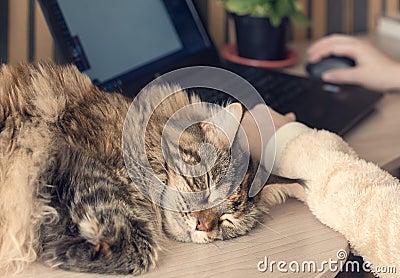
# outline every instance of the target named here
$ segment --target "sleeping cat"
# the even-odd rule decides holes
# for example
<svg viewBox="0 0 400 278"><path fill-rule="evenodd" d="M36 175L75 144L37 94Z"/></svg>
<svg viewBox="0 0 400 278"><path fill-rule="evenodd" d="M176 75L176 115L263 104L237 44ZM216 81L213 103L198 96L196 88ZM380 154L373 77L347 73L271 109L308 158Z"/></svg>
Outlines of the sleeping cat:
<svg viewBox="0 0 400 278"><path fill-rule="evenodd" d="M206 118L224 117L220 110L211 108L203 103L194 95L189 95L178 87L168 85L149 88L154 98L142 102L129 110L131 100L117 93L104 93L92 84L89 78L72 66L63 67L49 63L32 65L24 64L15 67L3 65L0 74L0 274L20 272L29 263L38 260L51 266L73 271L122 274L141 274L156 264L158 254L169 237L178 241L202 243L233 238L244 234L254 227L272 205L282 202L290 192L281 187L267 187L253 198L247 196L257 165L251 161L246 164L239 145L233 143L243 111L240 104L234 103L224 107L233 117L219 119L220 127L205 121L192 124L180 134L174 134L174 123L168 128L167 145L170 157L180 157L188 165L197 165L202 163L204 144L214 146L215 162L212 168L202 175L181 176L173 166L182 167L177 161L174 166L166 162L161 145L161 136L170 117L182 108L196 103L200 107L194 112ZM179 199L176 210L165 209L150 201L146 193L153 198L154 180L160 181L169 188L193 192L207 191L221 180L228 196L212 207L203 210L187 211L187 200ZM124 129L132 135L126 143L134 150L140 147L137 138L145 135L145 148L152 173L134 164L126 168L121 140ZM143 126L143 112L171 90L177 91L155 109L147 125ZM244 178L238 181L236 175L248 163ZM272 177L271 182L283 182L288 183L296 181ZM166 191L156 191L160 200L166 199ZM138 190L138 184L145 184L148 192ZM179 136L178 145L173 148L172 138ZM128 112L133 117L125 121ZM231 156L234 151L239 155Z"/></svg>

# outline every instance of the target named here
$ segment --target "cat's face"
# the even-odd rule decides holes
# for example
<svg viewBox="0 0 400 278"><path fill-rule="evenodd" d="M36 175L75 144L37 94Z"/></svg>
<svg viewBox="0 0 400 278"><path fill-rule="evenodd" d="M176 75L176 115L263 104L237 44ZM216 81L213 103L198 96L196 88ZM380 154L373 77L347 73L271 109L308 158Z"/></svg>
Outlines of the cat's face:
<svg viewBox="0 0 400 278"><path fill-rule="evenodd" d="M179 166L175 159L168 163L162 165L167 186L181 192L206 192L210 189L210 194L205 196L204 203L209 203L216 199L216 194L211 193L211 188L215 188L219 194L219 189L225 190L217 202L203 210L187 210L191 206L190 199L182 197L175 210L164 209L164 229L170 237L176 240L186 242L207 243L218 239L222 240L232 238L246 233L255 226L262 213L255 203L255 198L248 198L248 187L252 178L251 173L247 171L246 156L241 154L241 150L237 150L233 157L233 148L241 148L236 144L232 145L238 128L237 124L229 123L229 119L220 120L219 127L205 123L200 123L189 126L179 137L179 156L184 164L191 166L202 166L203 158L215 157L212 167L202 175L178 174L175 168L184 169L190 172L187 168ZM234 104L226 108L234 116L234 120L239 124L242 114L241 106ZM241 173L245 173L244 178L236 179ZM204 148L205 144L212 148ZM169 145L174 145L170 142L165 143ZM168 146L168 151L173 148ZM178 154L169 154L173 156Z"/></svg>
<svg viewBox="0 0 400 278"><path fill-rule="evenodd" d="M216 240L221 240L233 238L245 234L256 225L262 214L262 212L256 204L254 199L248 198L247 184L243 183L231 194L222 200L222 202L215 206L205 210L189 212L180 212L164 210L164 227L169 236L177 241L201 243L207 243ZM207 182L215 178L209 173L208 181L190 181L193 182L202 183L205 187ZM190 186L188 183L180 186ZM171 184L175 181L171 179Z"/></svg>

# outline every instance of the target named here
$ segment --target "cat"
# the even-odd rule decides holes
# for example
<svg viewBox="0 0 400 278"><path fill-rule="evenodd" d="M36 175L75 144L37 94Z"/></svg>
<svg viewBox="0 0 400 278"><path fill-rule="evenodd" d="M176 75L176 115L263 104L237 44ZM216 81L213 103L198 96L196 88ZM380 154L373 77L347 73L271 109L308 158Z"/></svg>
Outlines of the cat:
<svg viewBox="0 0 400 278"><path fill-rule="evenodd" d="M50 63L2 65L0 73L0 275L20 272L30 263L37 260L50 266L72 271L117 274L141 274L154 267L161 251L169 239L184 242L205 243L233 238L245 234L256 226L271 206L283 202L290 193L289 187L265 187L257 196L249 197L248 191L258 164L247 158L238 144L233 144L243 112L241 105L237 103L227 104L224 109L210 108L194 94L190 95L175 85L152 86L147 89L154 98L144 99L135 106L131 106L132 100L118 93L104 93L73 66L61 66ZM155 180L179 191L210 192L211 187L221 181L228 197L220 199L218 205L200 210L187 210L187 200L180 198L175 210L167 209L149 200L153 197L165 202L167 192L154 190ZM124 143L136 150L142 148L146 153L152 172L134 163L127 170L122 141L124 131L129 134ZM179 175L175 169L184 165L198 165L202 163L201 157L215 155L215 166L201 175ZM195 104L199 108L182 115L166 129L166 144L170 158L180 157L181 161L166 162L161 138L168 120L180 109ZM177 123L185 117L191 117L193 113L203 118L216 119L220 126L204 121L191 125L182 132L175 149L171 147L175 144ZM298 181L273 177L269 183L293 183ZM177 92L167 98L158 106L153 105L172 91ZM144 127L145 111L153 113ZM145 138L145 146L138 147L141 135ZM237 180L237 173L244 170L244 179ZM203 147L205 143L212 146L214 153ZM232 117L228 118L220 111L228 111ZM139 189L139 184L145 185L145 193ZM234 151L238 156L230 156Z"/></svg>

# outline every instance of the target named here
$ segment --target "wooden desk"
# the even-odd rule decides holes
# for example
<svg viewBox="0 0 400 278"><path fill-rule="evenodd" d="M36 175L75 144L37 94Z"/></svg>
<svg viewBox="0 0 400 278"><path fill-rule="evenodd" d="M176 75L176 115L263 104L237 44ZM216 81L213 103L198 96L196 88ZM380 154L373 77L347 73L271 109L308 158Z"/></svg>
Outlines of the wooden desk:
<svg viewBox="0 0 400 278"><path fill-rule="evenodd" d="M323 225L315 219L306 206L296 200L290 200L286 203L274 208L264 222L247 235L228 241L218 241L207 245L171 243L167 250L160 254L160 260L156 269L142 276L147 278L158 277L283 277L308 277L312 276L325 277L334 277L335 273L326 268L325 273L282 273L277 270L276 265L273 272L268 270L264 273L257 271L257 263L267 255L269 260L290 262L295 261L300 264L305 261L314 261L318 267L323 261L336 260L338 251L342 249L348 252L348 245L344 237ZM377 106L376 111L349 132L345 138L362 157L382 165L400 154L400 145L397 140L400 136L400 126L398 122L400 115L400 94L387 94ZM38 264L34 264L22 274L16 277L66 278L73 277L108 277L89 274L68 273L62 271L49 269ZM386 51L400 58L400 51L396 53L396 41L376 36L370 36L367 38ZM304 74L303 63L301 62L296 66L285 70L295 74ZM304 42L291 46L297 50L302 57L306 48L309 43Z"/></svg>

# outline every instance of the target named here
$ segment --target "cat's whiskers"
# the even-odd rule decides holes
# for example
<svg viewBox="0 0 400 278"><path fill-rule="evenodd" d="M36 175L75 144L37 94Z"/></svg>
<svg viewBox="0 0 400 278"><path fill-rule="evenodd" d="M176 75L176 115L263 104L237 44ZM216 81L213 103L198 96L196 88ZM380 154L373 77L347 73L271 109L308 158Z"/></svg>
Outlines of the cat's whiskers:
<svg viewBox="0 0 400 278"><path fill-rule="evenodd" d="M256 222L260 225L264 227L267 227L267 225L256 219L254 219L255 221Z"/></svg>

